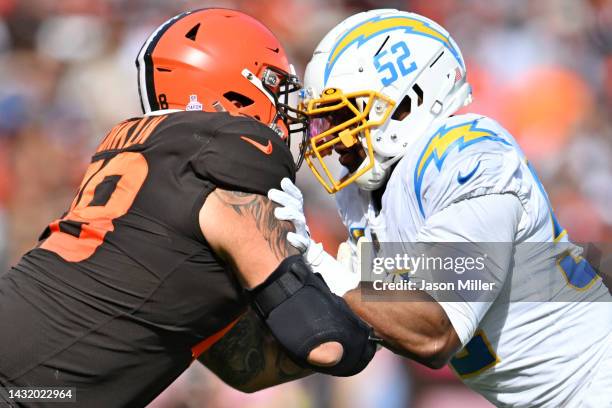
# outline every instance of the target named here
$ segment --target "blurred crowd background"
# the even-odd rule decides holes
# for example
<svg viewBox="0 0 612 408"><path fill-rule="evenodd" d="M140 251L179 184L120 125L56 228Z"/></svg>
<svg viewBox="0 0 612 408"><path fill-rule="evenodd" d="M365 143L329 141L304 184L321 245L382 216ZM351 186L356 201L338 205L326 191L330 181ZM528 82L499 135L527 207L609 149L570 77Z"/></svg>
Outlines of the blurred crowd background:
<svg viewBox="0 0 612 408"><path fill-rule="evenodd" d="M391 7L417 12L434 19L449 30L462 49L468 68L468 79L474 87L474 103L465 110L492 116L515 135L538 171L560 220L574 241L610 241L612 237L612 87L612 0L418 0L376 1L354 0L177 1L155 0L0 0L0 264L4 270L34 245L47 223L61 215L69 204L95 146L116 122L140 114L134 60L143 41L157 25L183 10L214 6L240 9L263 21L282 41L301 75L316 44L329 29L350 14L371 8ZM317 376L251 395L240 394L223 385L202 367L193 367L151 405L155 407L424 407L489 406L486 402L459 383L448 369L433 371L408 363L384 351L365 372L353 378L340 380ZM338 219L333 201L305 167L297 179L307 198L307 215L314 237L333 253L346 235Z"/></svg>

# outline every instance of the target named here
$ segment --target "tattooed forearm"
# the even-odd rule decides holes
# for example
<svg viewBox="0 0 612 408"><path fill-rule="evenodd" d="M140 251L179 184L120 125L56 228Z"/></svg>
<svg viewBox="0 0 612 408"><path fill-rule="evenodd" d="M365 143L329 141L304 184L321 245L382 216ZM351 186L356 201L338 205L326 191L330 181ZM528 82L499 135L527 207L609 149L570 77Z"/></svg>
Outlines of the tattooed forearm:
<svg viewBox="0 0 612 408"><path fill-rule="evenodd" d="M200 356L199 360L217 374L221 379L238 388L244 385L263 372L266 364L264 353L264 336L259 323L253 315L248 315L238 321L226 335L206 352Z"/></svg>
<svg viewBox="0 0 612 408"><path fill-rule="evenodd" d="M278 377L281 381L279 382L284 382L303 377L308 371L294 363L283 351L279 349L277 353L275 364Z"/></svg>
<svg viewBox="0 0 612 408"><path fill-rule="evenodd" d="M253 312L249 310L225 336L199 357L199 361L204 364L228 384L238 389L250 392L295 379L308 375L311 372L294 364L281 349L269 332Z"/></svg>
<svg viewBox="0 0 612 408"><path fill-rule="evenodd" d="M217 189L213 192L224 204L230 207L239 215L252 217L255 220L257 228L260 231L274 253L279 259L283 259L290 255L298 254L298 251L290 245L286 239L287 232L293 231L293 227L290 222L277 220L274 215L275 204L266 197L255 194Z"/></svg>

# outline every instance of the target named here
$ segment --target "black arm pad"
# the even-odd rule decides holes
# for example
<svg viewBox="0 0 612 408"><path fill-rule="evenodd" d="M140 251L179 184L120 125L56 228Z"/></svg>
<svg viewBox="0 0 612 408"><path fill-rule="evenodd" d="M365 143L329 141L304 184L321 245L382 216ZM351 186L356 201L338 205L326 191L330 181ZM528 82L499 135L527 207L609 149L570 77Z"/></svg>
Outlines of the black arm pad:
<svg viewBox="0 0 612 408"><path fill-rule="evenodd" d="M336 376L350 376L358 373L364 369L375 354L376 346L370 339L373 330L354 314L343 299L333 294L319 275L312 272L299 254L285 259L266 281L250 291L250 297L253 308L260 316L287 353L297 364L315 371ZM334 341L340 343L344 350L342 358L338 364L330 367L315 366L307 362L308 353L320 344Z"/></svg>

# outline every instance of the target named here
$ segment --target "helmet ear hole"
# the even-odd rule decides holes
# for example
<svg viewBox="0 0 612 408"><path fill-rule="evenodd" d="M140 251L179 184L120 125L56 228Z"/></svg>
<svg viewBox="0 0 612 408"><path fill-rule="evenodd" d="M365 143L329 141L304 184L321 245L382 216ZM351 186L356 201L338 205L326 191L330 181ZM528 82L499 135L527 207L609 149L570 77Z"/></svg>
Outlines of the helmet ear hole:
<svg viewBox="0 0 612 408"><path fill-rule="evenodd" d="M242 94L232 91L231 91L224 93L223 96L239 108L246 107L251 105L255 102L252 99Z"/></svg>
<svg viewBox="0 0 612 408"><path fill-rule="evenodd" d="M399 121L403 120L410 115L412 106L412 99L406 94L395 110L390 119ZM416 96L416 106L422 106L424 98L424 93L422 89L419 85L415 83L411 89Z"/></svg>
<svg viewBox="0 0 612 408"><path fill-rule="evenodd" d="M401 102L397 107L394 112L391 118L393 120L401 121L407 117L411 112L411 108L412 102L411 98L407 95L405 95Z"/></svg>

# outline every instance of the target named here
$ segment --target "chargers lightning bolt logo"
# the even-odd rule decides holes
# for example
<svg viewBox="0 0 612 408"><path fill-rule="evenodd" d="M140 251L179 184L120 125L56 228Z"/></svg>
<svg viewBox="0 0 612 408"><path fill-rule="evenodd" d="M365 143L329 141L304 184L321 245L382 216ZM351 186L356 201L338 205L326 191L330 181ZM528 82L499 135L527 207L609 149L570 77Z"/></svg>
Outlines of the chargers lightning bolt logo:
<svg viewBox="0 0 612 408"><path fill-rule="evenodd" d="M425 36L433 39L444 45L452 54L461 66L464 67L463 60L454 45L448 37L427 23L414 17L403 16L385 17L378 16L361 23L351 29L345 34L340 39L333 47L328 58L324 76L324 84L326 84L333 67L342 53L356 42L358 47L373 38L381 34L394 30L403 29L407 33Z"/></svg>
<svg viewBox="0 0 612 408"><path fill-rule="evenodd" d="M468 122L456 125L448 128L444 125L437 130L426 145L420 157L417 162L414 175L414 183L416 196L422 216L425 216L424 210L421 197L421 185L428 165L433 161L439 172L447 156L453 147L457 146L459 152L471 145L484 140L489 140L498 141L507 145L512 146L509 142L499 136L490 130L477 127L478 120Z"/></svg>

